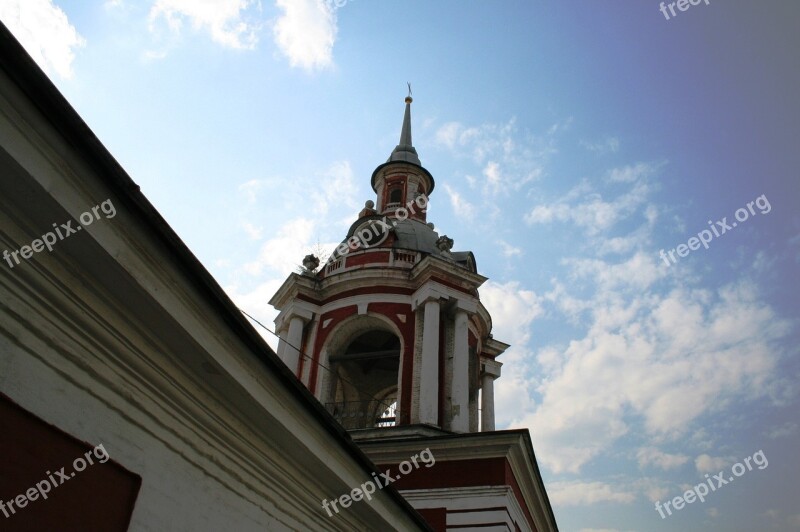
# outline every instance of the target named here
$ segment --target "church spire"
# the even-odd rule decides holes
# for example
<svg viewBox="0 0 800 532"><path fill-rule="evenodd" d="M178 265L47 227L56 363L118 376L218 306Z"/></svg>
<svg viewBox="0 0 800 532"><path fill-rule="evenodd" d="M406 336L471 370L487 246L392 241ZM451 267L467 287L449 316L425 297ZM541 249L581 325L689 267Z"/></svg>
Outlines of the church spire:
<svg viewBox="0 0 800 532"><path fill-rule="evenodd" d="M409 93L405 100L405 111L399 144L394 149L387 162L407 162L421 166L421 163L416 151L412 144L411 127L411 104L413 100L411 96L411 88L409 83Z"/></svg>

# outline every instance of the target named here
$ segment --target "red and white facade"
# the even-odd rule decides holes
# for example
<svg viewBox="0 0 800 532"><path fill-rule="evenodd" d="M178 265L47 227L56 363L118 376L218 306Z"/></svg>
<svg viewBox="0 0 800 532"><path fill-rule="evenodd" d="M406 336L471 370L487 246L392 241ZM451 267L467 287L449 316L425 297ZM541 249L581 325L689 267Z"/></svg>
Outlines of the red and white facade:
<svg viewBox="0 0 800 532"><path fill-rule="evenodd" d="M435 186L434 178L421 164L411 141L410 96L407 102L400 141L387 162L377 167L370 180L377 200L367 202L337 250L321 268L316 257L306 256L304 273L292 273L269 302L281 312L275 321L280 340L277 354L362 446L376 464L390 466L427 447L438 454L437 468L404 477L400 492L439 530L480 526L480 530L557 530L526 431L494 431L494 380L500 376L501 363L496 359L510 346L493 338L491 317L479 298L478 288L487 280L478 273L473 253L452 251L453 240L439 235L427 220L427 201ZM476 468L481 471L477 485L463 473Z"/></svg>

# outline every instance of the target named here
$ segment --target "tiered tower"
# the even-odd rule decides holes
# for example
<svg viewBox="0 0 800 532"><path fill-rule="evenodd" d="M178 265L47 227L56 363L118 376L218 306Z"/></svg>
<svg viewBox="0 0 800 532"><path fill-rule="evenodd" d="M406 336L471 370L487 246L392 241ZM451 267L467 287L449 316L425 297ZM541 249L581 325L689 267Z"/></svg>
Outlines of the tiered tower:
<svg viewBox="0 0 800 532"><path fill-rule="evenodd" d="M501 364L495 359L510 346L492 338L492 318L479 300L478 289L487 279L478 274L473 253L452 251L453 239L439 235L427 220L428 199L436 186L432 175L421 164L411 138L411 96L407 97L400 141L386 162L376 168L370 180L377 199L368 201L340 245L321 268L318 257L305 256L303 273L292 273L269 302L280 311L275 324L280 337L278 355L351 434L354 440L436 532L459 530L558 531L555 519L540 475L527 429L495 431L493 380L500 376ZM423 455L435 457L435 463L412 469L409 460Z"/></svg>
<svg viewBox="0 0 800 532"><path fill-rule="evenodd" d="M377 167L370 178L377 201L367 201L342 243L319 271L316 257L306 256L304 273L291 275L269 302L281 312L275 322L280 339L278 354L324 405L350 430L394 426L425 425L459 433L494 430L493 380L500 376L500 363L495 359L509 346L492 338L490 315L479 300L478 288L487 279L477 273L475 258L470 251L452 252L453 240L439 235L427 220L427 202L436 185L432 174L423 167L411 140L411 96L407 97L400 141L386 162Z"/></svg>

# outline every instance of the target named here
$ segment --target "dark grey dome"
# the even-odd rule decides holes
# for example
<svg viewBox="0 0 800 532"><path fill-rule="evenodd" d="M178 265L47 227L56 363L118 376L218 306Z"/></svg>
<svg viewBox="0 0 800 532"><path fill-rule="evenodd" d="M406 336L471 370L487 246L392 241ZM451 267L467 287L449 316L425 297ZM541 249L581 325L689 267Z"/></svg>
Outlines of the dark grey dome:
<svg viewBox="0 0 800 532"><path fill-rule="evenodd" d="M392 248L399 249L407 249L433 255L445 260L454 262L472 272L477 274L477 268L473 252L467 251L458 252L441 250L438 245L440 235L426 224L418 220L409 219L401 221L395 221L396 225L394 229L396 239Z"/></svg>
<svg viewBox="0 0 800 532"><path fill-rule="evenodd" d="M396 238L393 248L406 249L441 256L444 254L440 251L436 245L439 235L436 231L423 222L410 219L399 221L392 221Z"/></svg>

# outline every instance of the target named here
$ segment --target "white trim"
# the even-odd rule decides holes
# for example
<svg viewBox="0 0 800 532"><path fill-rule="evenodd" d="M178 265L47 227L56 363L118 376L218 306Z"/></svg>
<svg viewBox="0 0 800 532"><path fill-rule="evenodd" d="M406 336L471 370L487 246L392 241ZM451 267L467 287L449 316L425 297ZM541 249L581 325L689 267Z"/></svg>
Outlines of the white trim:
<svg viewBox="0 0 800 532"><path fill-rule="evenodd" d="M509 526L509 530L516 530L515 524L524 532L533 532L519 502L510 486L453 487L432 489L399 490L415 509L445 508L447 512L446 521L448 526L457 525L478 525L497 522L499 518ZM508 512L498 512L494 510L481 511L482 507L487 509L502 507ZM473 510L469 512L453 512L456 510Z"/></svg>
<svg viewBox="0 0 800 532"><path fill-rule="evenodd" d="M319 307L319 311L320 315L349 306L355 306L359 307L362 305L367 306L371 303L396 303L400 304L411 305L411 296L400 294L385 294L377 292L373 294L363 294L350 296L327 303Z"/></svg>

